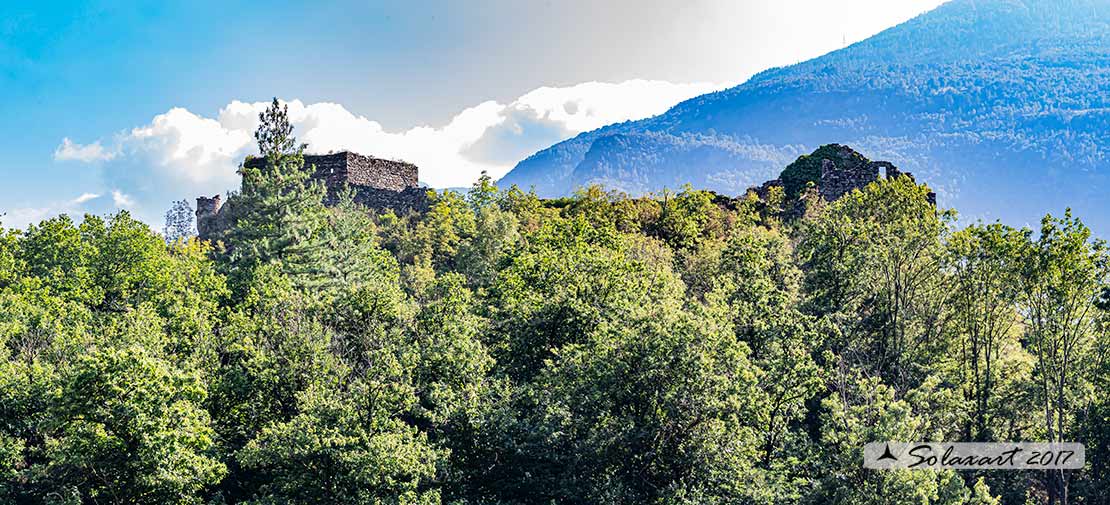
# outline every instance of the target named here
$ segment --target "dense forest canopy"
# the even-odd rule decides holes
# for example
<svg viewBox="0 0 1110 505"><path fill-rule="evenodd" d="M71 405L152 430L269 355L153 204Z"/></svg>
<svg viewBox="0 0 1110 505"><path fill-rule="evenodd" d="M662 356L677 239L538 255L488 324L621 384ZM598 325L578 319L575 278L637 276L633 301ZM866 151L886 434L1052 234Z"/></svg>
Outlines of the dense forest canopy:
<svg viewBox="0 0 1110 505"><path fill-rule="evenodd" d="M730 200L693 188L652 198L632 198L594 186L552 201L481 179L467 192L435 192L427 213L374 212L345 200L329 208L275 102L257 136L267 164L243 169L242 189L230 197L231 224L213 243L192 239L180 203L169 213L166 237L124 213L75 221L65 215L0 235L0 503L182 503L519 504L578 503L950 504L1107 503L1110 426L1107 250L1071 212L1045 217L1038 231L990 224L955 227L952 213L928 203L928 189L905 177L881 180L831 203L811 200L800 218L783 194ZM1079 471L871 471L860 467L863 443L881 441L1075 441L1087 444L1087 467Z"/></svg>

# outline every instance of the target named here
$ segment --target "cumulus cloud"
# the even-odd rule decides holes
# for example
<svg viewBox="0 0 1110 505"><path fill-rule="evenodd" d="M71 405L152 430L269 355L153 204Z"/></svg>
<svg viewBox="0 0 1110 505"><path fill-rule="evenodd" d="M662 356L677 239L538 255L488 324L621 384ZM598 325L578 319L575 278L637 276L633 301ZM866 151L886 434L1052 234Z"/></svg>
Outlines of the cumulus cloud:
<svg viewBox="0 0 1110 505"><path fill-rule="evenodd" d="M661 113L681 100L726 87L711 83L678 84L662 81L634 80L621 83L590 82L567 87L541 87L507 103L487 101L461 111L443 126L421 126L401 131L387 131L379 122L353 113L338 103L305 104L298 100L286 101L296 137L307 145L310 154L349 150L378 157L406 160L420 166L420 180L434 187L469 186L483 170L498 178L509 171L517 161L560 140L615 122L645 118ZM110 138L80 146L65 137L55 153L55 158L100 163L108 186L119 189L111 194L117 207L130 207L149 220L158 218L171 200L220 193L238 186L236 171L244 156L256 153L253 135L266 102L249 103L234 100L210 118L179 107L155 116L149 124L123 131Z"/></svg>
<svg viewBox="0 0 1110 505"><path fill-rule="evenodd" d="M54 159L60 161L79 161L88 163L92 162L109 160L113 158L115 154L105 150L99 141L84 145L74 143L66 136L54 152Z"/></svg>

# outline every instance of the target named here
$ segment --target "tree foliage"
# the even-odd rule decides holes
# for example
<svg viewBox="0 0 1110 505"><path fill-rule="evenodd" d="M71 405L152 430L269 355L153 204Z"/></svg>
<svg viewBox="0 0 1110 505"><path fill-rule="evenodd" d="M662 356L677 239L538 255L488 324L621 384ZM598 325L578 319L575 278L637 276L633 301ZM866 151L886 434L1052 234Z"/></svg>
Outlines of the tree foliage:
<svg viewBox="0 0 1110 505"><path fill-rule="evenodd" d="M957 227L951 214L928 203L928 189L904 177L883 180L794 217L691 188L653 198L634 198L589 186L570 199L542 200L517 188L499 189L485 176L465 195L449 191L433 194L426 213L374 212L341 193L329 207L292 139L284 109L276 104L264 114L258 141L266 159L243 166L243 188L229 200L232 227L212 244L187 236L169 242L125 213L76 221L64 216L0 235L0 503L284 503L429 504L443 503L954 504L1099 503L1106 499L1110 360L1107 250L1075 216L1046 217L1038 233L989 223ZM859 466L863 444L881 440L1010 441L1076 441L1088 443L1088 467L1070 472L875 472Z"/></svg>
<svg viewBox="0 0 1110 505"><path fill-rule="evenodd" d="M163 229L163 235L167 243L172 243L180 240L184 240L197 235L195 223L196 221L196 215L191 205L185 200L175 201L165 215L165 225Z"/></svg>

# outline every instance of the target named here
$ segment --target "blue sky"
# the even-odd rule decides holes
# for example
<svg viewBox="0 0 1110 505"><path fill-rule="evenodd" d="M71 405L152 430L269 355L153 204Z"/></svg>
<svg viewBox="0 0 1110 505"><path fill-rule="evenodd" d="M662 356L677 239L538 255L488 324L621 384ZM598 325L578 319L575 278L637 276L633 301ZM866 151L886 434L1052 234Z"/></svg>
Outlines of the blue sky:
<svg viewBox="0 0 1110 505"><path fill-rule="evenodd" d="M271 2L266 6L242 2L205 0L189 2L37 2L0 4L0 112L0 210L4 226L22 226L57 213L107 212L126 207L155 226L171 200L233 189L235 161L252 149L244 139L260 104L275 96L292 102L299 135L315 150L357 149L368 154L409 159L421 166L422 179L435 186L467 184L483 169L499 175L525 156L556 141L610 122L654 115L683 99L743 81L758 70L810 58L866 37L935 6L940 0L759 1L709 0L524 1Z"/></svg>

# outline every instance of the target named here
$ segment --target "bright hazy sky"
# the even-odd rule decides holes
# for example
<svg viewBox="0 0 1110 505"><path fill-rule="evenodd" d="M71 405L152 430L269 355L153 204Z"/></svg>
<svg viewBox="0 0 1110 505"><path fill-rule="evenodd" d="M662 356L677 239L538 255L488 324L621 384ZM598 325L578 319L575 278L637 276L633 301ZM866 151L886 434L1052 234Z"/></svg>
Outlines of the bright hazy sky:
<svg viewBox="0 0 1110 505"><path fill-rule="evenodd" d="M583 0L551 1L535 0L336 2L323 5L277 1L264 8L230 0L200 0L188 2L1 2L0 9L0 209L2 225L16 228L58 213L106 213L125 207L157 227L170 201L234 189L238 162L253 149L251 136L259 109L274 95L289 102L298 137L317 152L346 149L418 163L423 181L437 187L467 185L483 170L500 177L522 158L557 141L609 123L654 115L689 97L743 82L755 72L808 59L860 40L937 6L943 0Z"/></svg>

